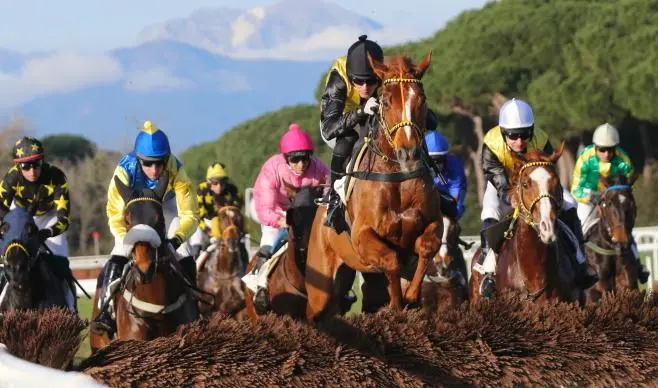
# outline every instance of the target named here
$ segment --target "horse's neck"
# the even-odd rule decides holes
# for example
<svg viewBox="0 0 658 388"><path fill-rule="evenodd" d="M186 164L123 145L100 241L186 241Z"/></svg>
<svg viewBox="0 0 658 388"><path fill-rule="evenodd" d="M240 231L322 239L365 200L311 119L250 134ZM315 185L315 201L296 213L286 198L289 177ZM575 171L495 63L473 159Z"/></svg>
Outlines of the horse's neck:
<svg viewBox="0 0 658 388"><path fill-rule="evenodd" d="M522 276L527 280L531 280L532 274L544 274L546 270L549 257L550 247L541 241L536 231L528 224L524 220L520 219L517 225L514 237L514 250L518 266Z"/></svg>

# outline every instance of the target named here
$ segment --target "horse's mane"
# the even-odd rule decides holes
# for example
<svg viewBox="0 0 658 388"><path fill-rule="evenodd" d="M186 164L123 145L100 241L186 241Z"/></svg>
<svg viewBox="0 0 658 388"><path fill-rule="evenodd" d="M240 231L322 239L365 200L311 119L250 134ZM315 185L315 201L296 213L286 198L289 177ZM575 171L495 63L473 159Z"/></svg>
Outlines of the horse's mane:
<svg viewBox="0 0 658 388"><path fill-rule="evenodd" d="M606 177L601 175L600 177L600 181L602 181L606 187L618 185L629 185L629 181L627 177L625 175L621 174L616 174Z"/></svg>

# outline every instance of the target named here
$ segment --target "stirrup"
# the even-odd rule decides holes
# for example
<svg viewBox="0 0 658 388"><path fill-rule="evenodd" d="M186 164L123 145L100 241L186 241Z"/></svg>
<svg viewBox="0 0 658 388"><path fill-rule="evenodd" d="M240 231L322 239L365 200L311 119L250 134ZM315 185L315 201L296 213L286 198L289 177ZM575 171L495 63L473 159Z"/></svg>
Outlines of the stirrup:
<svg viewBox="0 0 658 388"><path fill-rule="evenodd" d="M480 285L479 290L480 295L486 300L488 300L492 298L495 292L495 283L493 278L493 274L487 272L483 278Z"/></svg>

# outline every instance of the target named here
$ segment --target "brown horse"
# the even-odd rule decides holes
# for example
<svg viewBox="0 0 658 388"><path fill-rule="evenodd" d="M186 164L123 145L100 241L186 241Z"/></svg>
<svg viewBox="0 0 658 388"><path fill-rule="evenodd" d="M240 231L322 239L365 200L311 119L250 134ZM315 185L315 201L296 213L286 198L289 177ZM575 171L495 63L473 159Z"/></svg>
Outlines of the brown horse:
<svg viewBox="0 0 658 388"><path fill-rule="evenodd" d="M117 332L114 339L95 333L90 331L90 344L93 352L115 339L127 339L148 340L170 334L181 324L194 321L198 316L196 302L193 298L187 280L184 276L176 259L165 243L165 227L162 200L166 190L169 175L165 171L155 189L134 190L125 185L121 180L115 177L115 184L125 204L124 211L127 233L123 243L132 242L133 247L130 252L130 260L113 299L113 303L117 325ZM98 315L101 289L100 277L94 301L92 320Z"/></svg>
<svg viewBox="0 0 658 388"><path fill-rule="evenodd" d="M218 205L217 216L213 217L211 231L212 241L209 247L204 250L197 261L197 285L203 291L214 296L213 304L200 300L199 307L201 314L208 316L214 312L219 311L239 319L246 318L244 295L241 278L244 273L248 256L242 240L244 234L243 229L244 220L239 208L231 205L227 206Z"/></svg>
<svg viewBox="0 0 658 388"><path fill-rule="evenodd" d="M418 301L424 276L429 262L438 251L441 243L442 223L439 194L434 188L423 140L427 108L421 78L430 65L431 53L418 65L414 65L409 57L399 56L389 57L386 65L370 60L371 65L382 82L379 113L368 124L370 131L366 144L367 148L355 172L348 174L356 181L346 211L350 232L337 235L334 229L322 225L326 210L322 207L316 214L310 235L306 277L306 286L308 297L307 318L318 318L321 313L332 315L339 311L338 301L333 298L334 278L343 263L356 271L384 273L388 282L388 293L391 307L401 309L403 302L414 303ZM400 272L402 267L415 254L419 259L411 282L404 295L402 294Z"/></svg>
<svg viewBox="0 0 658 388"><path fill-rule="evenodd" d="M555 163L562 154L564 142L559 149L549 156L543 154L539 151L534 151L515 161L517 174L510 181L511 186L510 193L515 215L499 252L495 281L497 290L512 289L524 292L530 300L544 300L555 298L565 301L581 300L582 293L575 283L575 271L568 260L562 259L561 246L565 242L558 238L557 214L562 202L562 188L557 175ZM472 303L480 301L479 286L482 274L472 269L482 251L478 251L472 260L471 293L470 299Z"/></svg>
<svg viewBox="0 0 658 388"><path fill-rule="evenodd" d="M600 181L606 188L601 195L594 209L594 218L599 220L587 232L585 248L586 255L589 265L596 269L600 280L585 292L586 297L588 302L598 302L604 293L620 288L637 289L639 265L633 255L630 246L636 214L636 205L631 185L624 176L618 175L607 178L600 176Z"/></svg>
<svg viewBox="0 0 658 388"><path fill-rule="evenodd" d="M443 216L443 234L441 247L434 259L434 267L430 265L422 287L422 307L427 311L433 312L439 309L455 307L468 299L468 279L466 265L460 245L470 248L469 244L464 243L459 237L461 229L459 223L450 217Z"/></svg>

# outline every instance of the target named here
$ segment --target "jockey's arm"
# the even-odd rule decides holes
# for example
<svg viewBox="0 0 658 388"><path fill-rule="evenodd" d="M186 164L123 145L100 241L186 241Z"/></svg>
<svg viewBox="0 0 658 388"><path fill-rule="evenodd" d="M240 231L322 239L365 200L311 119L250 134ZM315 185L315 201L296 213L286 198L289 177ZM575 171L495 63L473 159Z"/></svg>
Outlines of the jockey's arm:
<svg viewBox="0 0 658 388"><path fill-rule="evenodd" d="M450 158L451 162L448 166L450 173L454 178L450 180L449 189L450 194L457 201L458 219L463 215L465 208L465 200L467 189L467 180L463 166L460 160L453 156Z"/></svg>
<svg viewBox="0 0 658 388"><path fill-rule="evenodd" d="M108 218L108 223L110 231L115 238L123 239L126 234L126 226L123 218L124 202L114 182L114 176L118 177L124 184L129 185L128 173L118 165L109 183L107 195L108 199L106 206L106 214Z"/></svg>
<svg viewBox="0 0 658 388"><path fill-rule="evenodd" d="M278 193L280 182L274 171L266 166L261 171L255 183L254 198L255 205L258 218L261 224L273 227L278 227L283 216L276 211L277 207L276 200Z"/></svg>
<svg viewBox="0 0 658 388"><path fill-rule="evenodd" d="M509 183L504 166L486 144L483 145L482 159L482 163L485 179L493 185L497 191L499 198L502 198L509 191Z"/></svg>
<svg viewBox="0 0 658 388"><path fill-rule="evenodd" d="M61 234L68 230L70 224L70 220L69 216L70 208L69 192L66 178L62 171L53 173L51 184L55 185L53 200L53 205L56 210L57 218L57 222L51 227L52 235L53 237Z"/></svg>
<svg viewBox="0 0 658 388"><path fill-rule="evenodd" d="M13 188L17 185L19 172L17 166L13 166L6 174L3 179L0 183L0 218L2 218L8 213L15 194L15 189Z"/></svg>
<svg viewBox="0 0 658 388"><path fill-rule="evenodd" d="M209 195L212 196L210 189L205 185L201 184L198 189L196 198L199 211L199 227L204 231L208 231L211 227L205 221L205 219L211 219L215 215L215 211L213 205L213 201L207 201L205 196ZM210 202L210 204L207 203Z"/></svg>
<svg viewBox="0 0 658 388"><path fill-rule="evenodd" d="M635 181L636 175L631 159L628 155L621 147L617 147L616 156L622 160L621 171L630 183Z"/></svg>
<svg viewBox="0 0 658 388"><path fill-rule="evenodd" d="M175 192L175 196L180 223L178 228L175 233L182 241L187 241L196 230L199 223L199 211L196 199L194 187L182 167L173 178L174 180L172 185Z"/></svg>
<svg viewBox="0 0 658 388"><path fill-rule="evenodd" d="M588 204L590 201L590 195L586 186L586 182L588 181L590 175L587 170L587 164L585 163L585 159L582 154L577 160L574 169L572 177L572 182L571 193L575 200L582 203Z"/></svg>
<svg viewBox="0 0 658 388"><path fill-rule="evenodd" d="M345 107L347 95L347 86L344 80L336 71L332 71L329 77L328 81L321 98L321 118L320 128L325 139L330 140L338 136L342 136L346 133L355 128L357 124L363 120L366 115L359 110L343 113Z"/></svg>

